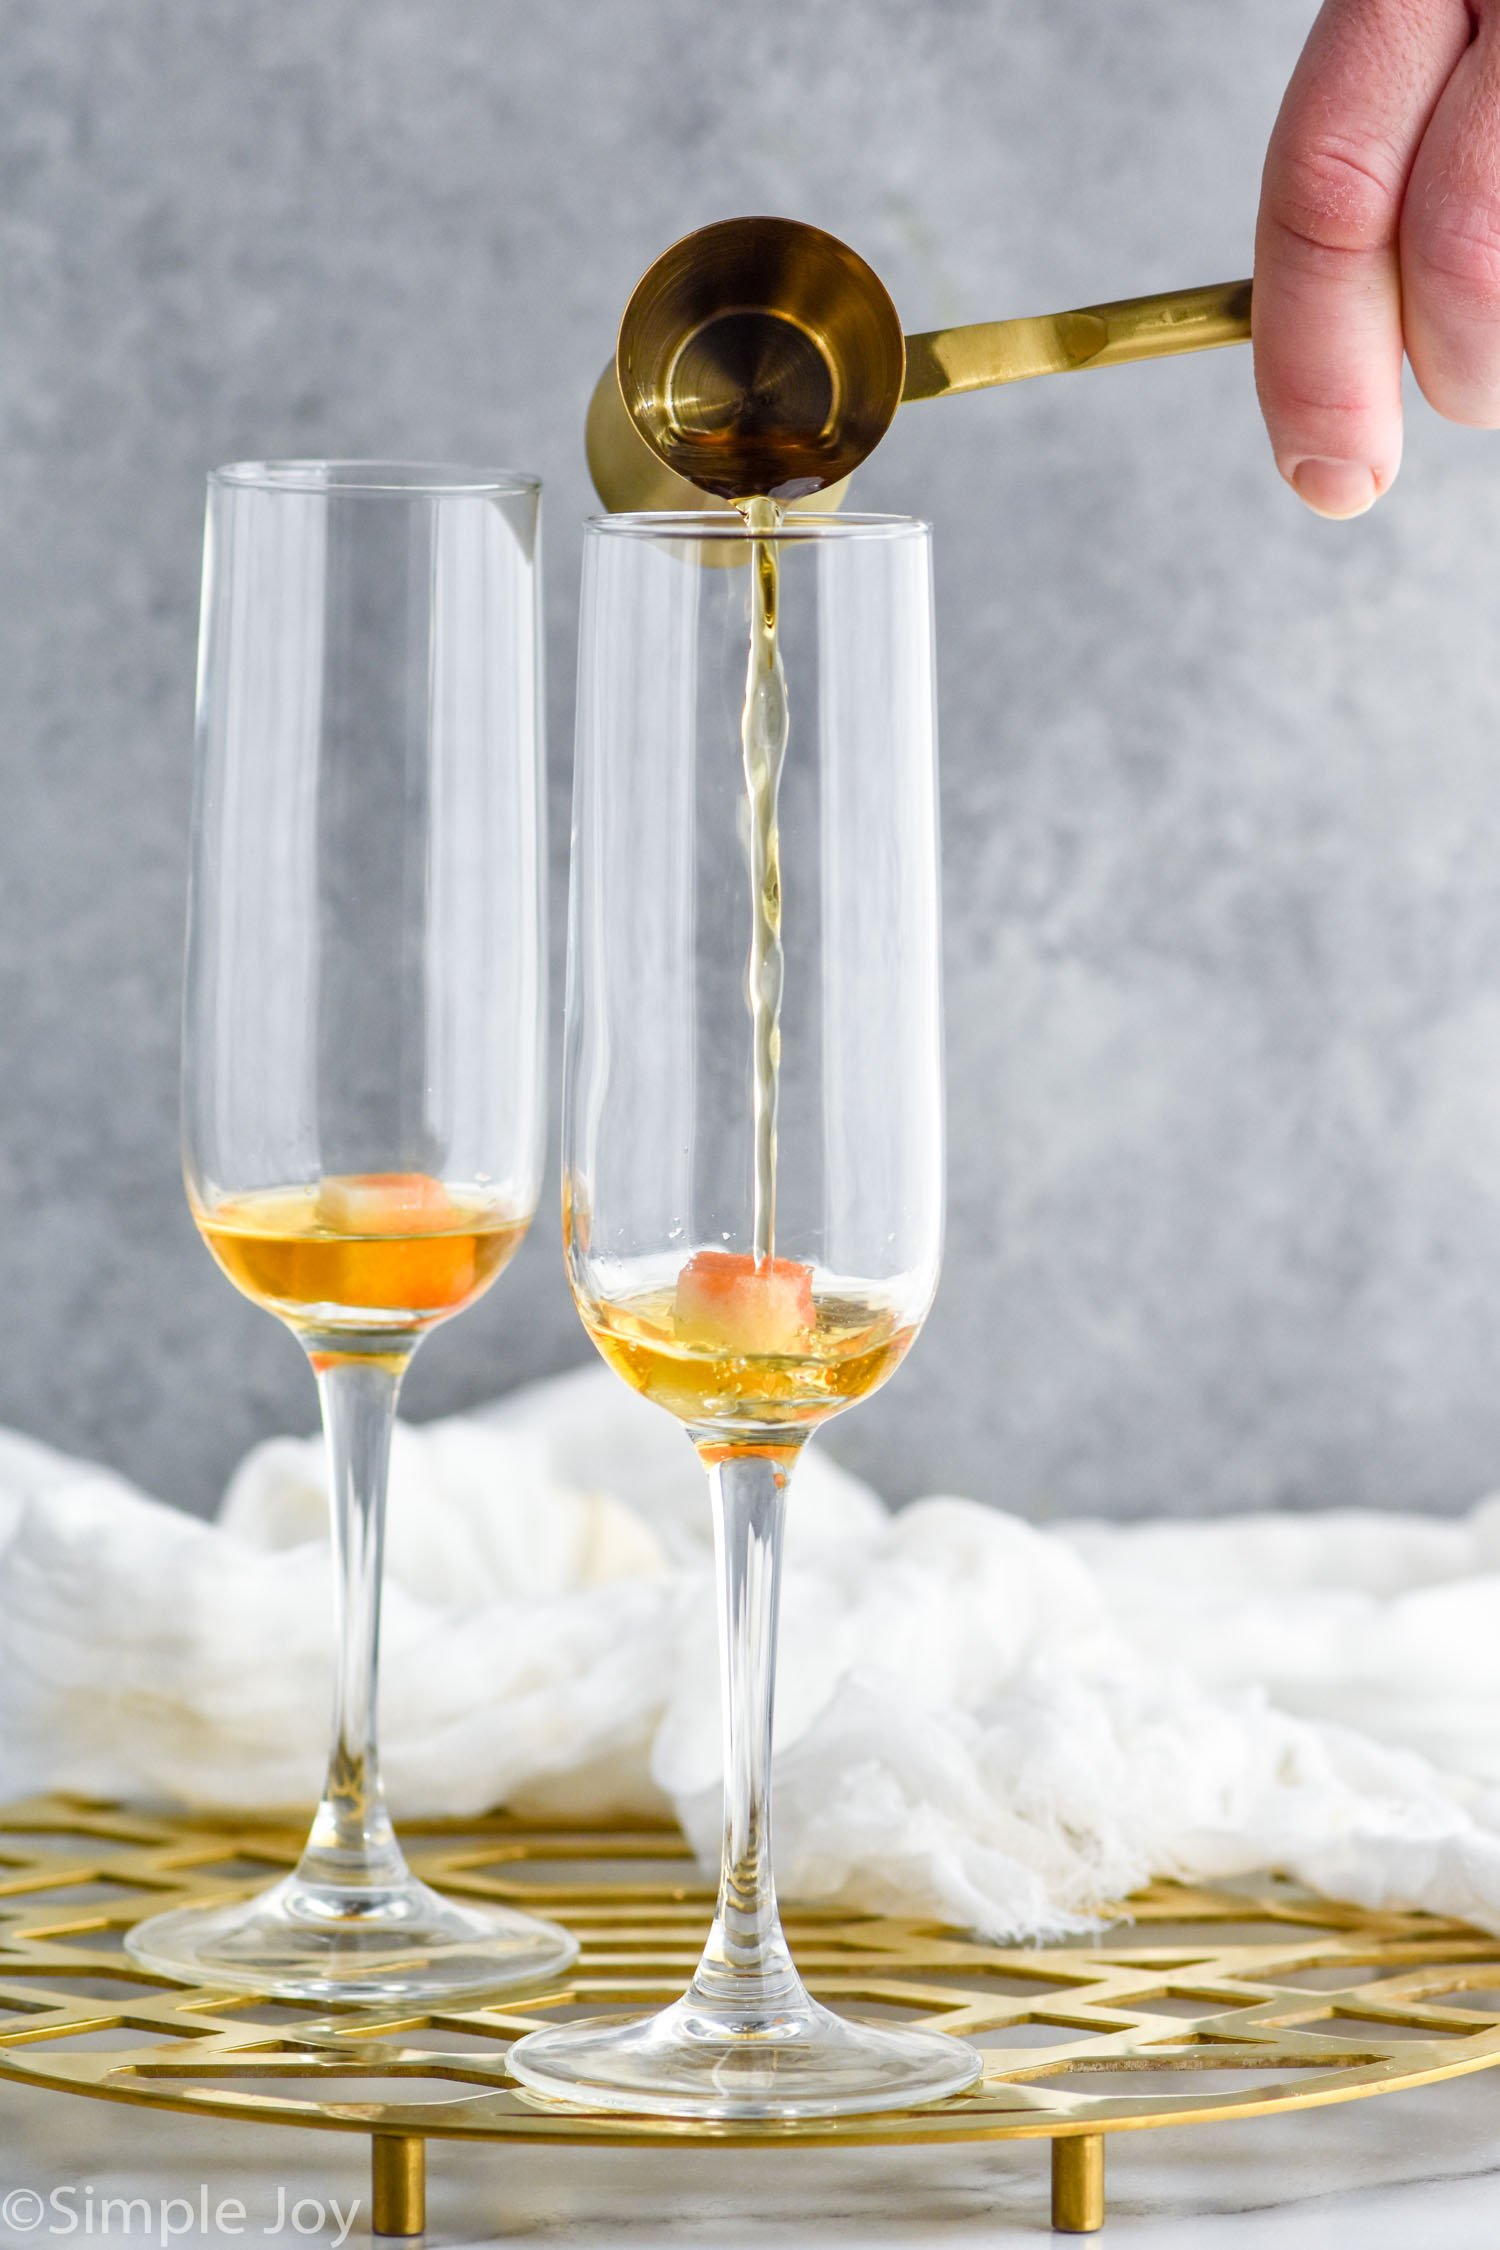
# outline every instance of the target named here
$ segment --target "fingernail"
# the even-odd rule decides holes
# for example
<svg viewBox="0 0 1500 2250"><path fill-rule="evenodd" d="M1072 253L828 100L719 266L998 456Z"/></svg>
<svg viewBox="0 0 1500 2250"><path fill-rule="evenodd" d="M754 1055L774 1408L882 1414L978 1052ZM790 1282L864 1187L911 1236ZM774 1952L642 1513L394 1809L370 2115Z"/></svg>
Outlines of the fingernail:
<svg viewBox="0 0 1500 2250"><path fill-rule="evenodd" d="M1326 518L1342 520L1361 515L1372 506L1377 496L1377 486L1373 472L1362 463L1315 458L1302 460L1291 472L1291 481L1299 497L1317 514Z"/></svg>

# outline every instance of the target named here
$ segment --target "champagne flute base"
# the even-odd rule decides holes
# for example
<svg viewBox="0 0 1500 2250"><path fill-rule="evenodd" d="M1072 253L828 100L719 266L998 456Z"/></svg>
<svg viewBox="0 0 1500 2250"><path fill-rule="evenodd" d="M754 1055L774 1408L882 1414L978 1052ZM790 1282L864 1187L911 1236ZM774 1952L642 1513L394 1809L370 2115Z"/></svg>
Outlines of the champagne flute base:
<svg viewBox="0 0 1500 2250"><path fill-rule="evenodd" d="M451 2002L552 1979L568 1967L579 1952L576 1939L556 1925L505 1907L446 1900L413 1877L397 1887L372 1890L313 1883L295 1872L264 1894L216 1907L187 1907L152 1917L126 1933L125 1949L140 1966L176 1979L269 1997L361 2006Z"/></svg>
<svg viewBox="0 0 1500 2250"><path fill-rule="evenodd" d="M984 2067L977 2049L939 2032L881 2026L845 2019L811 2001L783 2013L729 2017L703 2009L691 1995L651 2018L591 2020L529 2033L509 2051L509 2072L530 2092L574 2105L626 2114L728 2120L776 2120L872 2113L925 2105L962 2093L977 2083Z"/></svg>

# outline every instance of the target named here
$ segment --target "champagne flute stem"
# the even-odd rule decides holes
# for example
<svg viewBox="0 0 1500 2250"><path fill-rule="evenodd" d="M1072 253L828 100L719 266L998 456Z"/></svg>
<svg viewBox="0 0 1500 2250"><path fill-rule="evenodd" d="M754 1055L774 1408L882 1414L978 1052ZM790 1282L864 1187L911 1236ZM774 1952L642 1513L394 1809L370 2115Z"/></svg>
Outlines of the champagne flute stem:
<svg viewBox="0 0 1500 2250"><path fill-rule="evenodd" d="M303 1881L372 1892L402 1883L407 1871L384 1802L377 1744L377 1690L384 1522L389 1456L399 1390L410 1352L378 1355L314 1354L329 1471L337 1648L331 1750L323 1794L298 1871Z"/></svg>
<svg viewBox="0 0 1500 2250"><path fill-rule="evenodd" d="M692 1986L691 2000L701 2009L751 2029L749 2020L806 2009L809 2004L782 1934L773 1873L770 1813L770 1790L779 1591L786 1497L796 1447L762 1451L724 1450L721 1441L700 1446L710 1471L720 1612L721 1701L724 1754L724 1829L719 1896L714 1922Z"/></svg>

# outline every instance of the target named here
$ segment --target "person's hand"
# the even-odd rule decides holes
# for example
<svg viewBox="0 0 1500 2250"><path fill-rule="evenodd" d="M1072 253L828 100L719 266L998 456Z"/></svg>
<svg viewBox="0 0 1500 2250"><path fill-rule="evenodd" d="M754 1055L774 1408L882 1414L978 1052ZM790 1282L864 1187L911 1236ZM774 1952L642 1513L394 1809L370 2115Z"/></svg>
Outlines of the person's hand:
<svg viewBox="0 0 1500 2250"><path fill-rule="evenodd" d="M1363 512L1393 481L1400 463L1402 346L1428 401L1451 421L1500 426L1500 0L1326 0L1283 101L1266 160L1255 256L1254 331L1257 384L1278 467L1300 497L1319 514L1343 518Z"/></svg>

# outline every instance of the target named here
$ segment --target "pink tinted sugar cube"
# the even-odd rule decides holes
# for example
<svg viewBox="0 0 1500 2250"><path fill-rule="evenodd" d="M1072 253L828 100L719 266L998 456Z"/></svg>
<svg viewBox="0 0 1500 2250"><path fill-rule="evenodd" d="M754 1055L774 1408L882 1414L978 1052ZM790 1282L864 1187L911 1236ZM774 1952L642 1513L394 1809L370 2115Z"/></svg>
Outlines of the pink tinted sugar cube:
<svg viewBox="0 0 1500 2250"><path fill-rule="evenodd" d="M678 1275L674 1305L674 1328L679 1340L704 1348L724 1350L739 1355L795 1355L803 1349L816 1321L811 1270L799 1262L774 1258L759 1268L749 1254L704 1250L689 1260Z"/></svg>
<svg viewBox="0 0 1500 2250"><path fill-rule="evenodd" d="M321 1181L317 1201L318 1223L339 1234L379 1236L432 1233L452 1225L456 1213L444 1183L418 1172L331 1176Z"/></svg>

